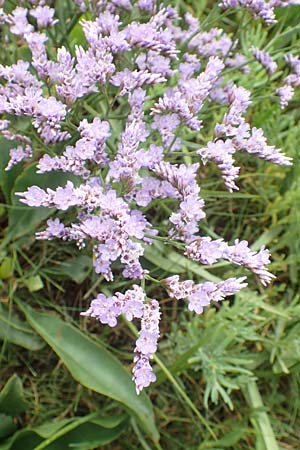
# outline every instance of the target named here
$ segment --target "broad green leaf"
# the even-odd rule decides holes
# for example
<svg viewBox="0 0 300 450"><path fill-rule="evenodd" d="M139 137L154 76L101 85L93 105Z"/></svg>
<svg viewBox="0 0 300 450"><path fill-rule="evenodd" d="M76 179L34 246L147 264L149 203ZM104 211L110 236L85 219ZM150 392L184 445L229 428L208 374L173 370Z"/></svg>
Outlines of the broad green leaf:
<svg viewBox="0 0 300 450"><path fill-rule="evenodd" d="M41 339L26 322L20 320L18 316L14 312L10 312L5 309L0 303L0 339L4 340L11 343L21 346L29 350L34 351L41 349L44 345L44 343Z"/></svg>
<svg viewBox="0 0 300 450"><path fill-rule="evenodd" d="M118 437L126 425L126 416L122 415L115 417L101 417L99 413L94 413L83 417L77 417L60 421L55 421L46 423L38 427L31 427L19 431L2 445L0 445L0 450L40 450L44 449L51 450L67 450L71 448L76 448L82 450L87 450L108 444Z"/></svg>
<svg viewBox="0 0 300 450"><path fill-rule="evenodd" d="M81 284L87 277L92 269L92 258L85 255L81 255L77 257L64 262L57 263L57 265L55 268L45 269L45 272L59 277L62 276L67 276L77 283L77 284Z"/></svg>
<svg viewBox="0 0 300 450"><path fill-rule="evenodd" d="M0 266L0 279L6 279L12 276L14 267L13 258L9 257L5 257Z"/></svg>
<svg viewBox="0 0 300 450"><path fill-rule="evenodd" d="M76 179L72 175L59 172L53 172L42 174L36 174L36 165L34 164L26 168L16 180L13 190L11 199L13 207L9 209L8 217L9 221L7 240L15 239L25 235L29 232L34 232L36 227L43 221L50 216L54 209L41 207L38 208L25 206L14 193L26 191L29 186L36 185L42 188L49 188L54 189L59 186L64 186L69 179Z"/></svg>
<svg viewBox="0 0 300 450"><path fill-rule="evenodd" d="M16 429L16 426L12 417L4 414L0 413L0 440L1 440L13 434Z"/></svg>
<svg viewBox="0 0 300 450"><path fill-rule="evenodd" d="M7 382L3 388L0 393L0 412L5 414L14 416L19 414L23 412L27 409L28 405L24 399L22 381L15 373Z"/></svg>
<svg viewBox="0 0 300 450"><path fill-rule="evenodd" d="M92 339L72 325L64 322L56 317L41 313L35 311L31 308L18 301L18 303L25 315L29 323L44 340L50 345L53 350L61 359L71 373L74 379L86 387L111 398L119 402L136 415L144 428L154 441L158 441L158 433L155 426L153 410L151 402L144 392L138 396L135 391L134 385L128 372L114 356Z"/></svg>
<svg viewBox="0 0 300 450"><path fill-rule="evenodd" d="M82 46L86 43L86 39L81 25L78 22L73 28L69 34L69 41L71 46L74 47L78 45L79 47L80 45Z"/></svg>

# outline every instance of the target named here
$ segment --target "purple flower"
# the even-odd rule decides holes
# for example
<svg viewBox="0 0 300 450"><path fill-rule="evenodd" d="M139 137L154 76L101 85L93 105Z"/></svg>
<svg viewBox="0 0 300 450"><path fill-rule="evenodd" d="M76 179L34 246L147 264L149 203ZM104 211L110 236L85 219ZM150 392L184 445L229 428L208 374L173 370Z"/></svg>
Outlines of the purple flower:
<svg viewBox="0 0 300 450"><path fill-rule="evenodd" d="M121 313L120 309L117 307L116 302L114 297L107 297L103 294L99 294L96 299L92 301L89 309L85 312L81 313L82 316L89 316L94 317L98 320L103 324L107 324L111 327L117 326L117 318Z"/></svg>
<svg viewBox="0 0 300 450"><path fill-rule="evenodd" d="M23 36L27 33L29 33L33 31L33 27L29 23L27 19L27 9L20 7L16 7L12 12L8 19L10 24L11 24L10 29L11 33L12 33L18 36Z"/></svg>
<svg viewBox="0 0 300 450"><path fill-rule="evenodd" d="M133 380L135 381L137 394L145 387L156 380L156 378L149 363L149 359L151 359L157 348L157 341L159 337L159 327L160 313L159 304L155 299L148 303L145 302L143 316L141 322L141 330L139 334L139 337L136 342L133 373Z"/></svg>
<svg viewBox="0 0 300 450"><path fill-rule="evenodd" d="M124 95L144 85L150 85L165 82L166 79L158 73L152 73L147 70L136 71L131 71L127 68L120 72L119 72L111 78L111 83L115 86L119 87L120 91L119 95Z"/></svg>
<svg viewBox="0 0 300 450"><path fill-rule="evenodd" d="M10 123L10 121L8 120L0 120L0 131L2 131L8 128L8 127Z"/></svg>
<svg viewBox="0 0 300 450"><path fill-rule="evenodd" d="M271 2L267 3L263 0L222 0L219 5L224 9L231 8L235 8L239 6L245 7L253 16L255 18L260 18L264 20L266 24L271 25L277 22L275 18L275 14L274 11L273 6Z"/></svg>
<svg viewBox="0 0 300 450"><path fill-rule="evenodd" d="M37 207L42 206L48 206L48 196L43 189L42 189L37 186L32 186L25 192L16 192L16 196L17 195L21 197L21 202L25 203L29 206Z"/></svg>
<svg viewBox="0 0 300 450"><path fill-rule="evenodd" d="M162 8L157 14L153 16L148 23L141 23L133 22L127 26L125 31L127 40L131 47L143 48L167 55L172 58L176 58L178 51L171 32L167 29L162 28L170 16L170 10Z"/></svg>
<svg viewBox="0 0 300 450"><path fill-rule="evenodd" d="M20 144L18 147L14 148L9 151L10 157L10 159L5 169L7 171L11 169L14 165L20 162L27 157L31 157L32 155L32 148L28 145L25 146L25 150Z"/></svg>
<svg viewBox="0 0 300 450"><path fill-rule="evenodd" d="M168 293L171 298L182 299L187 299L189 310L194 311L198 314L202 313L204 307L209 305L212 301L217 302L224 300L225 296L230 296L247 286L247 283L244 283L246 277L236 278L230 278L224 281L218 283L210 282L206 282L199 284L195 284L190 279L183 282L179 282L179 277L177 274L176 276L170 277L164 280Z"/></svg>
<svg viewBox="0 0 300 450"><path fill-rule="evenodd" d="M145 294L143 290L138 285L133 285L133 289L125 291L125 294L116 293L116 295L121 302L122 300L122 312L125 316L127 320L131 321L135 318L142 318L143 316L144 310Z"/></svg>
<svg viewBox="0 0 300 450"><path fill-rule="evenodd" d="M80 314L82 315L94 317L102 323L104 324L108 323L111 327L117 325L117 317L122 314L126 315L127 320L133 320L133 318L142 318L144 311L144 306L145 294L139 286L133 284L133 289L126 291L124 295L118 292L112 297L107 297L101 293L91 303L90 308L85 312Z"/></svg>
<svg viewBox="0 0 300 450"><path fill-rule="evenodd" d="M114 72L116 67L113 63L113 57L109 49L104 46L91 47L86 51L81 47L76 47L76 55L77 61L76 70L79 84L80 82L84 88L85 93L95 91L97 82L104 85Z"/></svg>
<svg viewBox="0 0 300 450"><path fill-rule="evenodd" d="M54 9L46 5L47 6L40 6L40 5L35 8L30 10L30 15L36 18L38 27L39 29L44 28L50 27L54 25L58 22L58 20L53 18L55 11Z"/></svg>
<svg viewBox="0 0 300 450"><path fill-rule="evenodd" d="M208 96L223 68L224 68L224 64L218 57L211 57L209 60L205 70L198 77L180 81L179 89L175 88L169 88L162 98L156 103L152 109L152 114L161 114L165 112L172 112L177 114L183 122L187 124L192 130L199 130L201 127L201 122L196 116L202 108L204 101Z"/></svg>
<svg viewBox="0 0 300 450"><path fill-rule="evenodd" d="M239 53L235 53L234 56L230 57L226 59L226 66L231 67L235 67L240 70L244 73L248 75L250 72L249 66L246 63L247 59L244 55Z"/></svg>
<svg viewBox="0 0 300 450"><path fill-rule="evenodd" d="M159 305L156 300L152 300L148 303L145 303L145 292L138 286L134 284L133 289L127 291L123 294L117 292L113 297L107 297L103 294L99 294L92 302L88 310L80 314L83 316L90 316L95 318L103 324L107 324L112 327L116 326L118 317L124 313L128 321L134 318L141 318L141 330L138 338L136 342L133 373L133 378L136 384L137 394L152 382L154 382L156 378L149 363L149 360L155 352L157 348L157 341L159 337L159 320L160 318Z"/></svg>
<svg viewBox="0 0 300 450"><path fill-rule="evenodd" d="M74 191L74 187L73 183L69 181L67 184L65 188L63 188L59 187L55 192L52 199L53 203L57 209L63 210L67 210L70 206L73 206L78 204L78 199Z"/></svg>
<svg viewBox="0 0 300 450"><path fill-rule="evenodd" d="M170 246L199 264L212 265L222 259L252 271L265 286L275 277L268 271L269 253L265 247L253 252L246 241L236 239L234 244L200 235L202 220L206 217L204 201L201 197L200 187L207 172L199 162L216 164L229 192L238 189L236 182L240 169L235 162L235 154L242 151L279 165L291 165L291 159L273 145L269 145L262 129L253 127L246 121L252 93L230 80L244 81L238 70L248 74L245 55L239 53L240 43L221 28L211 28L187 12L183 18L172 6L160 7L152 0L74 1L86 17L77 26L82 27L85 43L77 46L65 41L66 48L55 45L57 31L49 29L56 23L55 10L38 0L30 0L28 9L19 6L7 14L0 10L0 23L11 29L6 40L28 49L25 60L20 59L9 66L0 65L0 132L3 138L14 142L7 169L38 150L34 158L39 173L44 174L54 171L67 172L69 181L52 189L32 186L19 195L21 202L33 207L55 208L61 217L48 220L45 229L36 234L37 239L71 241L80 249L90 250L95 272L109 282L113 280L131 286L123 292L99 293L82 315L94 317L101 323L114 327L122 314L127 320L141 321L141 326L134 350L133 377L138 393L156 379L151 362L157 349L159 336L160 308L158 301L148 298L144 288L151 277L143 262L149 245L165 248L167 259ZM180 280L178 274L162 281L172 299L185 300L189 309L199 314L212 302L218 302L246 287L245 278L231 278L217 283ZM221 7L242 7L268 24L275 23L274 7L299 0L222 0ZM296 88L300 87L300 58L290 55L285 58L290 70L278 91L281 107L286 106ZM268 53L253 47L253 55L272 74L277 66ZM151 222L153 213L159 214L158 229L153 229ZM66 16L67 21L71 26L72 18ZM218 117L219 123L213 123L214 117Z"/></svg>
<svg viewBox="0 0 300 450"><path fill-rule="evenodd" d="M287 85L287 84L277 89L276 92L278 95L280 99L280 105L281 109L283 109L287 106L289 102L292 98L294 94L294 89L291 85Z"/></svg>
<svg viewBox="0 0 300 450"><path fill-rule="evenodd" d="M136 351L145 354L152 354L156 352L157 346L157 342L158 334L156 333L150 332L146 330L144 331L142 330L139 335L139 337L136 342Z"/></svg>
<svg viewBox="0 0 300 450"><path fill-rule="evenodd" d="M185 62L181 62L179 66L180 79L183 80L187 80L191 78L194 74L200 70L201 65L199 60L196 55L192 55L188 53L187 53L183 55L183 58Z"/></svg>
<svg viewBox="0 0 300 450"><path fill-rule="evenodd" d="M188 309L198 314L202 314L204 307L209 305L212 300L214 300L213 294L216 293L216 285L211 282L207 282L197 286L194 290L192 294L188 296L187 301L188 299Z"/></svg>
<svg viewBox="0 0 300 450"><path fill-rule="evenodd" d="M251 47L251 51L254 56L266 69L271 76L277 69L277 65L273 60L268 52L260 50L259 49L255 47Z"/></svg>
<svg viewBox="0 0 300 450"><path fill-rule="evenodd" d="M218 166L221 171L225 184L229 191L238 190L238 188L235 183L235 179L238 177L239 171L239 167L234 167L234 160L232 156L236 150L231 139L229 139L224 142L223 140L219 140L212 142L208 142L207 147L199 150L196 152L201 156L204 163L209 160L214 161Z"/></svg>
<svg viewBox="0 0 300 450"><path fill-rule="evenodd" d="M214 241L208 237L202 237L204 238L199 238L188 246L187 247L186 253L189 258L194 259L204 264L211 265L217 262L221 258L223 257L224 250L228 247L221 239Z"/></svg>
<svg viewBox="0 0 300 450"><path fill-rule="evenodd" d="M204 201L198 197L200 189L196 180L196 172L199 166L197 163L189 166L182 164L178 167L169 163L162 162L153 166L152 170L161 178L167 181L177 190L181 201L179 210L175 213L172 213L170 217L170 222L174 224L175 228L170 231L170 234L174 234L184 241L189 242L194 239L194 235L198 230L198 221L205 217L205 214L203 210L204 205Z"/></svg>
<svg viewBox="0 0 300 450"><path fill-rule="evenodd" d="M195 51L202 57L213 57L220 56L224 57L229 54L234 46L234 44L229 36L225 34L223 30L217 28L213 28L207 32L203 31L196 33L192 33L192 37L188 45L189 48Z"/></svg>
<svg viewBox="0 0 300 450"><path fill-rule="evenodd" d="M173 76L176 72L172 70L170 66L171 62L170 58L160 55L153 51L150 51L146 54L142 54L137 57L136 62L140 70L148 70L154 74L159 74L162 76L167 78Z"/></svg>
<svg viewBox="0 0 300 450"><path fill-rule="evenodd" d="M156 381L156 377L151 366L147 357L143 356L137 355L134 360L135 364L133 371L133 379L136 386L136 391L138 395L143 389L143 388L148 387L151 383Z"/></svg>
<svg viewBox="0 0 300 450"><path fill-rule="evenodd" d="M139 9L140 9L148 13L152 13L155 11L156 5L155 0L138 0L138 5Z"/></svg>
<svg viewBox="0 0 300 450"><path fill-rule="evenodd" d="M263 285L267 285L274 277L265 267L265 265L270 263L269 256L269 251L263 246L258 253L250 250L247 241L243 241L235 240L235 244L231 246L226 243L221 239L213 241L210 237L205 237L203 238L199 238L186 247L186 254L189 258L209 265L214 264L217 260L222 258L239 265L246 267L258 276Z"/></svg>
<svg viewBox="0 0 300 450"><path fill-rule="evenodd" d="M127 182L129 192L136 184L138 171L142 167L142 163L137 153L143 131L144 131L142 122L138 120L133 120L131 123L127 124L126 128L121 137L121 142L118 147L118 151L115 160L110 165L108 176L116 180L123 180Z"/></svg>
<svg viewBox="0 0 300 450"><path fill-rule="evenodd" d="M292 164L292 158L287 157L283 154L280 149L277 149L273 146L267 145L266 139L263 133L263 129L252 128L250 137L245 141L245 145L241 148L249 153L255 154L260 157L276 164L283 165L287 165L287 166Z"/></svg>
<svg viewBox="0 0 300 450"><path fill-rule="evenodd" d="M36 238L46 240L44 239L51 240L54 238L64 238L66 234L66 229L63 223L62 224L58 218L54 219L55 220L49 219L47 222L47 226L46 230L42 231L43 232L36 233Z"/></svg>

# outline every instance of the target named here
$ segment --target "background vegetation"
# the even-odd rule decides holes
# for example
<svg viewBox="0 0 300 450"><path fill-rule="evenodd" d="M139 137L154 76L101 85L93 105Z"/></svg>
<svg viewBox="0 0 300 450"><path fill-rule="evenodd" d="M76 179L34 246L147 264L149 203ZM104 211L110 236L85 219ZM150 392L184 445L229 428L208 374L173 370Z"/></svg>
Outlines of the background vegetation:
<svg viewBox="0 0 300 450"><path fill-rule="evenodd" d="M221 13L212 1L177 1L180 11L191 11L209 24L216 23L232 35L237 35L253 69L251 75L234 75L234 80L252 91L253 102L248 114L254 127L263 127L270 143L282 149L295 160L292 168L284 168L241 156L240 193L228 194L217 172L211 166L206 168L201 183L207 215L203 228L207 234L216 237L247 239L255 250L265 243L272 253L271 271L277 276L271 287L263 288L254 280L248 289L216 307L207 308L201 317L188 312L182 303L170 299L154 284L149 294L160 300L163 310L159 351L155 360L157 382L138 398L129 375L135 331L133 326L125 322L113 329L79 316L99 290L108 293L125 285L121 278L115 280L113 287L93 272L91 259L68 243L35 241L34 235L51 211L42 209L33 210L21 205L14 194L37 182L49 186L55 175L36 177L34 165L18 166L9 172L4 172L13 143L1 139L0 168L1 204L0 211L2 238L0 253L0 337L1 341L0 450L118 449L213 450L258 450L297 449L300 445L300 320L299 285L300 247L300 171L299 166L300 118L299 99L295 99L283 113L273 88L286 69L282 57L289 51L299 50L300 10L297 6L278 11L279 23L266 30L259 21L254 21L242 12ZM177 272L201 281L242 275L243 270L222 262L206 270L180 256L166 246L157 244L146 251L144 264L154 275L159 272L161 278ZM271 80L263 68L253 60L249 50L251 45L267 48L280 66ZM72 46L82 38L75 22L66 29ZM10 54L0 54L1 63L9 64ZM211 111L214 125L223 111ZM153 210L153 222L161 220ZM61 5L57 14L64 14Z"/></svg>

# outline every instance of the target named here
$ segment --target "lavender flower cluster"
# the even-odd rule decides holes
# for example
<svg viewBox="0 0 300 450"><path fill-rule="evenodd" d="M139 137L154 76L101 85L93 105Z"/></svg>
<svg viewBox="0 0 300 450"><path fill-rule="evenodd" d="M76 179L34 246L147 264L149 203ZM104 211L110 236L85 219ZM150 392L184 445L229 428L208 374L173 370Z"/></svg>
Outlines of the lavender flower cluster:
<svg viewBox="0 0 300 450"><path fill-rule="evenodd" d="M277 22L274 8L279 7L285 7L291 5L300 5L300 0L271 0L267 1L261 0L223 0L220 2L220 6L224 9L231 8L236 8L239 6L244 8L248 10L254 18L261 18L267 25L271 25Z"/></svg>
<svg viewBox="0 0 300 450"><path fill-rule="evenodd" d="M240 168L235 165L234 155L242 151L279 165L290 165L292 161L272 145L268 145L262 129L252 128L245 118L252 94L226 77L226 69L235 67L247 73L244 56L237 51L238 42L219 28L202 29L201 23L189 13L182 18L172 6L158 6L155 0L75 1L86 43L73 48L53 45L54 30L59 25L56 12L42 1L31 1L31 8L18 6L9 13L1 8L0 19L8 43L15 39L19 46L27 46L31 53L30 61L19 59L10 66L0 65L0 111L3 116L0 122L0 131L5 138L20 143L11 152L7 170L25 158L36 157L38 174L54 171L68 172L73 179L53 190L32 186L19 194L22 202L33 207L45 207L79 213L73 221L56 218L48 220L46 229L36 234L38 239L72 241L81 249L92 243L94 270L108 281L112 281L122 265L122 276L137 283L123 293L117 292L109 297L100 292L83 315L92 317L113 328L122 314L129 321L140 319L141 327L135 349L133 377L138 393L156 379L150 363L157 348L160 314L159 301L148 298L143 287L150 275L140 262L146 247L152 245L155 239L164 239L182 249L187 257L202 264L211 265L222 259L249 269L267 286L274 276L265 268L269 261L269 252L263 247L257 252L251 251L246 241L236 240L233 245L201 235L199 229L200 222L205 216L205 203L200 194L199 177L205 163L210 161L216 164L229 191L238 189L236 182ZM205 282L197 285L191 280L181 281L177 275L160 281L171 298L186 300L190 310L200 314L206 306L232 295L247 285L245 277L228 279L218 283ZM189 143L195 144L197 134L205 125L202 112L212 104L226 110L221 123L216 124L210 141L189 153ZM274 2L266 3L261 0L226 1L220 5L224 8L241 5L268 24L275 23ZM171 199L174 209L167 219L168 223L166 234L152 227L150 210L156 199L158 207ZM293 71L279 95L284 106L289 96L286 91L299 84L300 65L297 58L291 57L287 59ZM277 68L268 53L252 48L254 56L272 74ZM15 129L15 117L28 117L30 125L22 134ZM183 163L182 154L188 152L193 164ZM91 108L89 101L97 100L98 110ZM35 151L42 146L44 155ZM191 137L183 143L182 135ZM278 2L283 6L292 2Z"/></svg>

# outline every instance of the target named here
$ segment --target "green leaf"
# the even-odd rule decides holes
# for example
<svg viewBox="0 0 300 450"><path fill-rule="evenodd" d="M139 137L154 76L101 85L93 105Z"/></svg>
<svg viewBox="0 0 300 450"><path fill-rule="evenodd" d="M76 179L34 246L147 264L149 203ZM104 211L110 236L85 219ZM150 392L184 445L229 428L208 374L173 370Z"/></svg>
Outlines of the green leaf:
<svg viewBox="0 0 300 450"><path fill-rule="evenodd" d="M206 441L201 444L199 450L217 449L216 448L216 447L227 448L229 447L234 448L237 443L245 436L247 432L247 428L246 428L240 424L239 425L238 427L237 427L232 431L228 433L222 438L215 441Z"/></svg>
<svg viewBox="0 0 300 450"><path fill-rule="evenodd" d="M0 339L4 340L11 343L18 345L32 351L40 350L44 346L44 342L40 338L26 322L20 320L16 314L8 311L0 304Z"/></svg>
<svg viewBox="0 0 300 450"><path fill-rule="evenodd" d="M83 46L86 42L86 40L82 27L78 22L73 28L69 34L69 39L70 45L72 45L73 48L76 45L80 46L79 45Z"/></svg>
<svg viewBox="0 0 300 450"><path fill-rule="evenodd" d="M68 180L77 180L73 175L57 172L53 172L42 174L36 174L36 165L34 164L30 166L16 179L12 195L12 204L14 207L9 209L8 217L9 221L8 232L6 237L7 241L18 238L25 235L29 232L33 232L38 225L48 217L50 216L54 209L41 207L37 208L24 205L15 194L15 192L25 192L29 186L36 185L42 188L49 188L54 189L59 186L64 186Z"/></svg>
<svg viewBox="0 0 300 450"><path fill-rule="evenodd" d="M9 257L5 257L0 266L0 279L6 279L12 276L13 272L14 266L13 258Z"/></svg>
<svg viewBox="0 0 300 450"><path fill-rule="evenodd" d="M0 412L5 414L14 416L19 414L25 411L28 406L24 399L22 381L15 373L7 382L3 388L0 393Z"/></svg>
<svg viewBox="0 0 300 450"><path fill-rule="evenodd" d="M219 282L220 278L212 274L201 266L201 265L195 262L190 260L184 256L183 256L179 254L174 251L173 251L168 254L168 256L169 260L174 263L178 264L185 271L189 271L197 275L206 280L214 282Z"/></svg>
<svg viewBox="0 0 300 450"><path fill-rule="evenodd" d="M22 165L20 164L13 166L11 170L5 172L5 167L6 167L10 158L9 155L9 150L16 147L17 143L14 141L9 141L3 138L0 138L0 186L3 192L6 202L10 204L10 197L13 186L17 177L22 171Z"/></svg>
<svg viewBox="0 0 300 450"><path fill-rule="evenodd" d="M243 427L240 423L239 426L233 430L234 431L228 433L222 438L215 443L216 444L226 448L235 446L245 435L247 431L247 428Z"/></svg>
<svg viewBox="0 0 300 450"><path fill-rule="evenodd" d="M68 450L72 448L83 450L87 450L108 444L118 437L126 425L127 415L122 415L115 417L101 417L99 413L94 413L83 417L77 417L60 421L49 422L37 427L33 427L21 430L16 433L8 440L4 444L0 445L0 450L40 450L44 449L51 450Z"/></svg>
<svg viewBox="0 0 300 450"><path fill-rule="evenodd" d="M72 325L64 322L58 318L47 314L39 313L19 301L16 301L24 313L29 323L61 359L71 373L74 379L86 387L111 398L119 402L129 409L131 413L136 415L144 429L154 441L158 441L158 433L154 421L154 417L152 405L145 393L137 396L131 377L127 371L117 359L109 352L96 342L76 328Z"/></svg>
<svg viewBox="0 0 300 450"><path fill-rule="evenodd" d="M249 381L244 388L244 392L245 398L248 404L252 411L251 417L251 421L255 429L256 433L257 442L262 442L265 450L280 450L276 440L275 434L271 425L268 414L263 410L265 409L262 398L258 389L257 385L255 381Z"/></svg>
<svg viewBox="0 0 300 450"><path fill-rule="evenodd" d="M5 438L13 434L16 429L16 425L15 425L12 417L0 413L0 440Z"/></svg>
<svg viewBox="0 0 300 450"><path fill-rule="evenodd" d="M212 274L196 262L190 260L184 256L179 253L172 250L170 251L166 246L159 242L155 241L153 245L146 247L144 255L145 258L156 266L161 268L166 272L174 273L178 274L182 273L191 272L197 275L206 280L215 282L219 282L220 278Z"/></svg>
<svg viewBox="0 0 300 450"><path fill-rule="evenodd" d="M51 268L50 270L46 269L45 271L53 275L58 276L67 276L77 283L77 284L81 284L87 277L92 269L92 258L85 255L82 255L64 262L58 263L58 268Z"/></svg>
<svg viewBox="0 0 300 450"><path fill-rule="evenodd" d="M284 342L282 339L282 343L280 347L280 353L276 356L276 361L273 367L273 372L277 374L288 373L290 369L300 361L300 347L299 330L299 326L296 329L297 334L293 336L292 333Z"/></svg>
<svg viewBox="0 0 300 450"><path fill-rule="evenodd" d="M43 288L44 285L42 280L40 276L38 275L34 275L36 276L32 276L25 280L23 281L30 292L35 292Z"/></svg>

